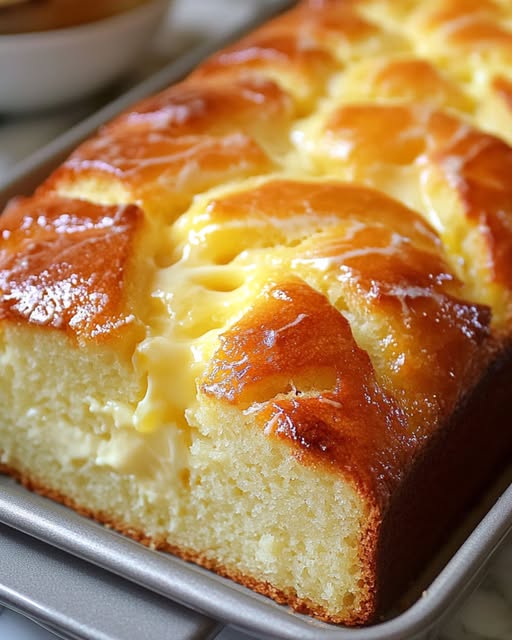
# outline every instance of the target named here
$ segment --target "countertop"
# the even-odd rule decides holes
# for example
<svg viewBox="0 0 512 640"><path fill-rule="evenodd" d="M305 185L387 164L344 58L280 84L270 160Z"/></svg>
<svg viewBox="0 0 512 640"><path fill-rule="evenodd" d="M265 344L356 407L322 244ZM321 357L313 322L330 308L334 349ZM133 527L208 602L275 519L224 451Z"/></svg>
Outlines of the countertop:
<svg viewBox="0 0 512 640"><path fill-rule="evenodd" d="M19 118L0 118L0 184L14 164L26 157L33 151L95 110L108 100L161 66L181 52L202 41L206 37L220 35L227 29L235 27L257 10L257 0L212 0L206 3L199 0L178 0L169 18L152 44L144 61L124 80L104 93L78 105L69 106L63 110ZM512 640L512 534L508 539L494 559L486 578L443 630L441 640ZM55 636L14 612L4 609L0 615L0 640L54 640ZM218 636L219 640L248 640L248 636L231 629L226 629Z"/></svg>

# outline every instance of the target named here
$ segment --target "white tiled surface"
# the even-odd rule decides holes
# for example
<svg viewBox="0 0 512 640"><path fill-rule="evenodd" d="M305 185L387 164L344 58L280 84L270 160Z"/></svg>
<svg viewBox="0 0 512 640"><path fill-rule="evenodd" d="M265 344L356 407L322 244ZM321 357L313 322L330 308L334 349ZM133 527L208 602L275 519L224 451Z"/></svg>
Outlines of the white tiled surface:
<svg viewBox="0 0 512 640"><path fill-rule="evenodd" d="M158 67L181 51L212 35L219 35L226 29L233 28L257 9L257 0L178 0L172 15L153 44L148 56L134 72L130 79L132 83ZM512 640L512 536L493 564L488 576L482 585L464 605L459 613L445 628L442 634L442 640ZM63 111L14 120L0 119L0 184L11 166L98 107L105 96L92 99L87 103L68 108ZM55 636L32 622L8 610L4 610L0 617L0 640L55 640ZM247 636L227 628L218 636L218 640L249 640Z"/></svg>

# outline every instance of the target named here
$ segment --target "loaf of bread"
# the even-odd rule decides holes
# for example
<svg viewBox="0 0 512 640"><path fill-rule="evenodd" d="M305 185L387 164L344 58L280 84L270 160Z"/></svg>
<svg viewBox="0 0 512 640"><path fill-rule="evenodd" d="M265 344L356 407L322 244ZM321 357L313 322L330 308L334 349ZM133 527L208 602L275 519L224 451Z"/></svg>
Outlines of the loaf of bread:
<svg viewBox="0 0 512 640"><path fill-rule="evenodd" d="M1 218L0 460L2 469L31 487L153 547L175 553L292 607L328 621L355 626L376 620L422 566L484 485L512 456L512 363L512 6L504 0L308 0L210 58L182 82L132 107L84 143L31 196L12 200Z"/></svg>

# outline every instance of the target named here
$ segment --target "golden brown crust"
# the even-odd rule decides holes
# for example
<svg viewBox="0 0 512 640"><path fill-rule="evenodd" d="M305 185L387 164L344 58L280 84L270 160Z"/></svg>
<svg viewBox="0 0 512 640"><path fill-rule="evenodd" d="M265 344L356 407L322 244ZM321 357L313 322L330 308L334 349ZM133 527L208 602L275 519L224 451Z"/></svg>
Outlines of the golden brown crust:
<svg viewBox="0 0 512 640"><path fill-rule="evenodd" d="M512 290L512 229L510 223L512 216L512 185L510 179L512 168L512 148L497 137L486 134L469 127L453 117L439 113L432 116L428 129L429 139L428 157L431 162L442 171L446 180L457 192L468 220L474 224L478 224L479 231L486 245L493 278L497 282L506 286L508 290ZM457 163L453 162L452 158L458 158Z"/></svg>
<svg viewBox="0 0 512 640"><path fill-rule="evenodd" d="M493 79L491 87L498 95L503 101L506 107L510 111L512 111L512 81L505 77L499 75Z"/></svg>
<svg viewBox="0 0 512 640"><path fill-rule="evenodd" d="M135 206L111 207L93 205L84 201L72 200L50 195L45 198L21 198L11 202L0 219L0 318L60 329L80 339L92 339L98 341L136 324L128 295L129 279L137 235L140 229L141 213Z"/></svg>
<svg viewBox="0 0 512 640"><path fill-rule="evenodd" d="M491 278L508 289L512 289L512 235L509 221L512 216L512 188L508 177L512 170L512 148L500 139L479 130L457 116L433 109L421 103L409 104L354 104L337 108L328 118L324 130L326 149L331 149L334 162L352 167L356 178L364 181L377 166L406 167L416 165L423 175L422 184L427 197L429 196L429 181L435 176L445 184L448 192L457 197L469 231L476 226L487 251L487 265L492 269ZM341 143L346 151L341 158L336 150ZM445 226L449 224L442 212L438 212ZM455 226L459 222L455 219L450 222Z"/></svg>
<svg viewBox="0 0 512 640"><path fill-rule="evenodd" d="M426 441L408 476L394 495L379 532L376 569L377 583L377 610L384 611L397 604L397 596L404 593L405 587L423 570L448 540L453 530L478 502L483 492L510 463L510 453L512 449L512 431L509 427L512 408L512 346L510 342L504 345L501 354L483 374L477 386L463 397L456 409L442 427Z"/></svg>
<svg viewBox="0 0 512 640"><path fill-rule="evenodd" d="M291 281L274 286L264 293L252 310L220 337L220 344L201 383L202 393L254 413L258 423L268 437L284 439L293 444L299 459L327 466L353 480L369 502L383 507L399 481L414 448L415 436L409 432L407 420L397 404L378 384L368 355L357 346L347 321L324 297L302 282Z"/></svg>
<svg viewBox="0 0 512 640"><path fill-rule="evenodd" d="M139 103L104 127L103 132L113 133L117 131L123 136L144 133L148 135L163 131L168 136L176 137L206 135L221 136L231 134L235 131L260 139L271 140L273 136L281 137L285 136L295 114L294 104L290 96L274 82L263 77L253 77L210 82L206 80L196 81L189 79Z"/></svg>
<svg viewBox="0 0 512 640"><path fill-rule="evenodd" d="M417 437L426 435L450 415L464 391L471 387L488 357L485 346L489 331L490 312L488 308L465 301L463 286L446 262L439 236L416 213L377 192L361 186L333 182L311 183L286 180L270 180L261 186L213 200L193 230L206 240L218 234L214 247L228 247L232 257L252 247L266 246L269 257L273 257L273 245L291 245L281 261L278 277L282 280L295 274L314 284L341 309L364 319L369 317L375 320L375 339L382 341L382 363L378 371L380 379L406 413L410 431ZM318 341L317 360L309 366L321 380L324 356L330 352L321 335L331 335L322 322L340 315L320 294L310 291L310 307L296 299L295 317L317 317L317 326L306 331L304 336L282 347L282 356L268 345L264 357L255 354L264 344L253 338L243 349L254 368L248 370L245 363L235 382L230 362L237 366L239 353L230 360L222 355L223 367L217 371L229 393L237 395L237 384L252 385L255 368L264 377L261 365L272 361L273 375L283 380L283 389L292 379L304 379L304 362L297 362L297 345L309 339ZM268 296L223 335L218 353L223 355L224 341L231 343L237 336L261 329L270 332L275 320L272 296ZM241 222L248 228L244 236L236 235ZM221 254L210 257L221 262L226 258ZM246 401L242 392L236 399L243 405ZM337 354L339 362L346 362L342 354ZM319 307L325 310L318 318ZM273 397L267 388L267 399Z"/></svg>
<svg viewBox="0 0 512 640"><path fill-rule="evenodd" d="M442 33L448 44L461 49L470 49L475 52L493 47L499 49L512 49L512 37L509 30L499 23L507 15L499 4L491 0L480 2L473 0L449 0L445 2L440 0L430 3L425 3L428 8L422 21L423 26L438 33Z"/></svg>
<svg viewBox="0 0 512 640"><path fill-rule="evenodd" d="M472 109L472 102L449 77L438 69L429 61L412 57L404 58L377 61L369 82L360 87L362 91L367 90L372 97L383 99L389 98L410 101L425 102L429 104L452 107L465 111Z"/></svg>
<svg viewBox="0 0 512 640"><path fill-rule="evenodd" d="M213 186L224 180L231 180L269 171L273 166L273 162L262 148L250 137L243 133L234 133L219 137L211 136L206 134L175 137L163 131L147 132L120 127L111 131L106 129L95 137L81 145L70 157L41 187L39 193L52 192L76 183L80 179L95 180L108 186L112 184L121 186L131 200L141 204L146 214L156 209L162 218L171 220L188 205L194 194ZM149 206L155 202L159 204L158 208Z"/></svg>
<svg viewBox="0 0 512 640"><path fill-rule="evenodd" d="M212 241L212 246L232 244L231 255L252 246L290 245L311 235L327 231L345 221L351 221L370 226L376 223L392 228L398 233L405 236L429 251L438 252L440 245L439 237L422 216L382 193L360 184L328 180L311 182L294 179L272 179L257 187L214 198L209 203L193 231L202 233L204 238L208 240L218 234L229 233L230 242ZM242 239L244 244L237 244L236 225L240 220L249 231Z"/></svg>
<svg viewBox="0 0 512 640"><path fill-rule="evenodd" d="M242 79L264 77L277 72L284 78L288 78L288 82L296 92L297 108L302 109L323 90L329 73L334 70L335 60L322 44L308 37L301 29L308 17L298 9L290 12L284 19L277 19L258 29L233 45L215 54L190 75L193 80L215 80L226 78L238 78Z"/></svg>

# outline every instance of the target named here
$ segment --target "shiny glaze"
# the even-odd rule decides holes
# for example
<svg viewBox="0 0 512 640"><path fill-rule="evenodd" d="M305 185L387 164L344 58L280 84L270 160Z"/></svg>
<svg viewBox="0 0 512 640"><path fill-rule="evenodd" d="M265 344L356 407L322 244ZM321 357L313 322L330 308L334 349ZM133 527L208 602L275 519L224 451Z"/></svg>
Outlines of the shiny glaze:
<svg viewBox="0 0 512 640"><path fill-rule="evenodd" d="M187 206L192 196L219 183L270 171L275 164L264 147L284 146L294 109L291 98L272 81L260 77L216 82L188 80L140 103L101 129L97 135L80 146L60 168L46 182L42 190L58 190L75 184L81 179L92 179L107 185L118 183L128 192L127 199L139 202L147 213L161 215L168 219Z"/></svg>
<svg viewBox="0 0 512 640"><path fill-rule="evenodd" d="M496 72L508 73L512 59L512 30L510 22L510 9L505 2L490 0L430 0L412 7L404 12L403 24L417 33L419 47L428 57L438 61L450 71L455 72L455 77L465 82L469 80L474 82L480 99L486 95L486 86Z"/></svg>
<svg viewBox="0 0 512 640"><path fill-rule="evenodd" d="M220 344L201 383L201 390L212 397L245 407L246 413L253 414L267 435L288 441L295 445L299 458L312 462L320 460L339 472L349 474L361 489L382 505L403 474L405 463L412 453L415 438L407 433L407 421L397 404L379 385L367 354L357 346L347 321L323 296L302 282L290 280L270 287L264 291L244 317L221 336Z"/></svg>
<svg viewBox="0 0 512 640"><path fill-rule="evenodd" d="M54 190L83 178L118 182L129 191L131 200L140 202L145 210L148 202L159 201L159 212L164 217L174 214L177 207L185 207L194 194L217 184L223 180L230 180L270 170L274 163L253 139L242 133L216 137L205 135L174 137L163 132L131 131L127 128L120 128L111 132L106 130L80 146L60 168L43 184L43 190Z"/></svg>
<svg viewBox="0 0 512 640"><path fill-rule="evenodd" d="M347 105L335 110L328 119L325 129L325 134L332 146L332 155L341 160L364 168L373 164L389 163L395 165L410 165L425 150L425 133L424 126L429 114L421 104L414 108L407 104L361 104Z"/></svg>
<svg viewBox="0 0 512 640"><path fill-rule="evenodd" d="M361 88L368 91L369 96L376 98L389 98L412 101L426 102L430 104L456 107L462 110L469 110L472 106L471 101L447 75L443 73L432 64L426 60L414 58L390 59L384 62L378 61L373 74Z"/></svg>
<svg viewBox="0 0 512 640"><path fill-rule="evenodd" d="M506 15L499 3L494 0L435 0L426 5L428 9L428 24L435 27L449 23L456 20L460 21L461 15L472 19L484 16L489 18L493 18L498 20Z"/></svg>
<svg viewBox="0 0 512 640"><path fill-rule="evenodd" d="M508 109L512 112L512 80L502 76L497 76L492 83L492 88L502 99L505 103Z"/></svg>
<svg viewBox="0 0 512 640"><path fill-rule="evenodd" d="M304 15L300 8L281 18L277 18L234 44L214 55L199 67L191 76L194 80L201 79L226 78L269 77L276 79L294 93L299 104L308 103L322 92L328 75L334 71L335 59L322 43L317 42L302 31L302 27L310 18L309 12Z"/></svg>
<svg viewBox="0 0 512 640"><path fill-rule="evenodd" d="M487 252L492 280L512 289L512 186L510 179L512 168L512 148L499 138L480 131L455 115L433 110L422 104L375 105L369 104L354 104L336 109L329 117L324 130L329 153L335 160L353 167L357 177L363 180L373 165L409 166L416 164L418 169L417 188L425 189L428 197L428 184L422 181L422 175L439 175L450 192L457 196L460 209L470 228L477 228ZM438 213L445 224L448 209Z"/></svg>
<svg viewBox="0 0 512 640"><path fill-rule="evenodd" d="M374 55L391 50L406 51L409 47L407 41L396 33L387 31L366 19L352 7L350 2L325 3L321 2L303 3L266 24L238 42L215 55L200 67L191 77L202 78L269 76L287 88L297 101L299 109L311 109L311 102L325 91L325 84L329 76L343 68L344 64L367 54Z"/></svg>
<svg viewBox="0 0 512 640"><path fill-rule="evenodd" d="M278 278L297 275L326 295L338 309L350 315L353 330L359 341L366 334L365 346L373 357L379 378L388 391L394 395L406 413L410 429L420 436L435 428L453 410L467 386L472 384L475 366L481 366L480 346L487 337L490 314L489 308L472 304L463 299L463 287L446 262L438 236L418 214L378 192L362 186L332 182L302 182L278 180L268 182L257 188L215 199L206 208L206 214L197 218L192 232L208 245L229 246L240 254L233 264L251 262L251 249L266 248L266 262L278 264ZM295 354L290 346L289 363L276 354L272 367L283 367L281 374L286 378L295 365ZM299 365L292 375L302 375ZM233 381L228 377L226 390ZM261 375L247 370L247 375Z"/></svg>
<svg viewBox="0 0 512 640"><path fill-rule="evenodd" d="M434 114L430 122L429 131L429 159L442 170L449 184L456 189L463 204L465 214L469 220L477 224L489 254L489 262L494 279L512 290L512 183L510 179L512 172L512 147L498 138L464 126L455 118L442 114Z"/></svg>
<svg viewBox="0 0 512 640"><path fill-rule="evenodd" d="M51 196L47 198L19 199L10 204L0 219L0 318L60 329L82 340L102 340L135 322L128 299L130 267L133 256L135 238L140 226L141 212L135 206L119 207L103 207L80 201Z"/></svg>
<svg viewBox="0 0 512 640"><path fill-rule="evenodd" d="M350 2L320 2L315 1L300 3L295 9L285 13L266 25L265 32L272 35L288 33L298 33L303 40L311 40L321 47L327 46L335 54L340 51L340 45L346 45L346 54L353 53L359 43L370 38L379 39L382 35L382 30L375 24L367 20L353 9Z"/></svg>
<svg viewBox="0 0 512 640"><path fill-rule="evenodd" d="M291 244L303 239L314 233L321 233L345 220L353 220L365 224L378 222L393 228L398 233L405 234L421 246L437 252L440 244L438 236L420 215L405 207L400 203L375 190L360 185L330 181L303 182L296 180L269 180L260 187L235 193L211 200L203 212L193 220L190 230L208 243L216 236L225 236L224 245L229 244L232 254L235 250L239 252L250 246L270 246L280 244Z"/></svg>
<svg viewBox="0 0 512 640"><path fill-rule="evenodd" d="M290 33L297 34L300 42L312 42L321 49L328 51L338 63L338 71L344 64L363 59L367 56L380 56L389 51L400 52L409 50L410 46L407 39L402 36L397 29L388 29L366 17L362 12L358 11L357 2L353 0L337 0L333 1L312 0L300 2L295 9L284 14L265 26L265 33L274 36Z"/></svg>
<svg viewBox="0 0 512 640"><path fill-rule="evenodd" d="M174 86L137 104L106 127L110 131L125 128L125 132L153 132L160 131L173 136L186 136L202 134L213 134L220 135L238 130L245 132L254 130L267 136L276 129L289 123L294 114L293 104L290 96L275 83L262 77L255 77L228 81L223 83L196 82L189 80Z"/></svg>
<svg viewBox="0 0 512 640"><path fill-rule="evenodd" d="M467 388L472 384L475 366L481 366L480 346L489 335L490 310L485 307L471 304L455 295L458 289L456 279L441 255L425 251L412 244L409 237L399 234L391 228L376 224L354 229L345 227L335 228L320 238L313 238L301 247L302 252L295 262L305 268L318 269L325 289L340 291L353 318L354 332L360 323L365 324L366 348L375 356L382 382L394 395L408 415L410 427L419 436L426 436L451 414ZM368 330L374 334L369 340Z"/></svg>
<svg viewBox="0 0 512 640"><path fill-rule="evenodd" d="M491 0L484 0L480 2L473 0L455 0L441 1L437 0L426 5L427 11L422 23L428 29L440 32L449 44L460 46L470 46L473 52L482 48L487 49L491 46L508 47L512 46L512 33L499 23L508 16L500 4Z"/></svg>

